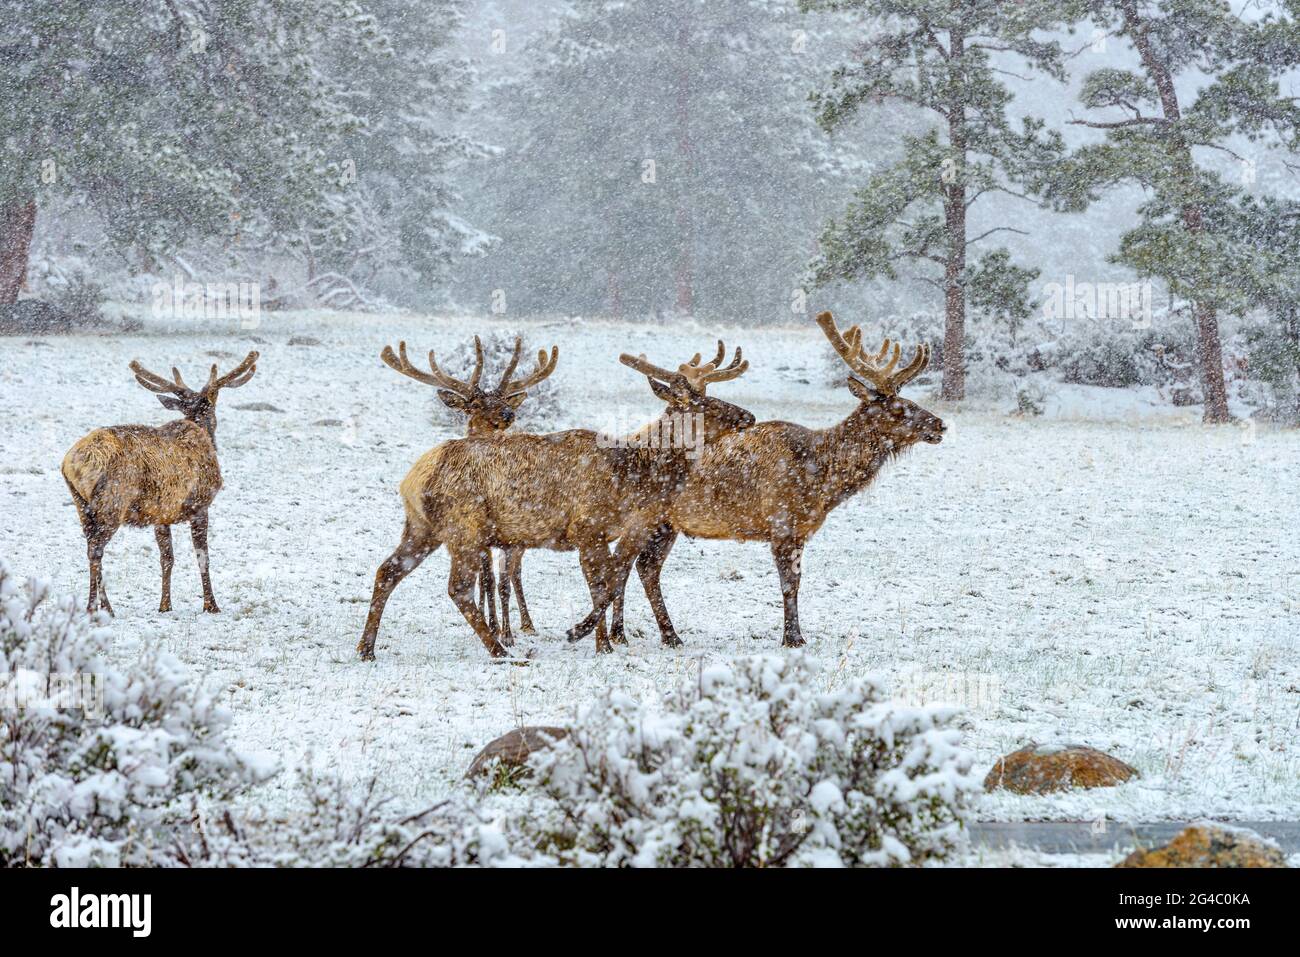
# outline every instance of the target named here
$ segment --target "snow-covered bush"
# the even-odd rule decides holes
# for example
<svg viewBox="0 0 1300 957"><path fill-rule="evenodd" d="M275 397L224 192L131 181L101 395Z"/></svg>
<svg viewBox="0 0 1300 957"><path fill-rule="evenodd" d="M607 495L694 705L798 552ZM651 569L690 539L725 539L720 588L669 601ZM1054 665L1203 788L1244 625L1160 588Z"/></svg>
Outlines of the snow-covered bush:
<svg viewBox="0 0 1300 957"><path fill-rule="evenodd" d="M320 775L305 767L299 769L299 788L287 807L272 811L255 804L235 814L224 808L205 808L194 815L191 830L184 836L178 857L188 866L213 867L445 867L513 865L521 861L510 852L504 828L486 819L469 793L458 792L417 814L404 814L395 809L376 778L354 787L336 776Z"/></svg>
<svg viewBox="0 0 1300 957"><path fill-rule="evenodd" d="M537 798L518 824L534 847L564 864L612 866L691 866L908 865L943 858L960 841L967 797L979 788L951 721L953 709L905 707L885 700L872 679L851 678L833 690L811 657L796 655L748 658L704 668L697 685L668 696L661 711L617 691L608 692L581 713L566 739L532 757Z"/></svg>
<svg viewBox="0 0 1300 957"><path fill-rule="evenodd" d="M0 558L0 866L164 865L175 862L175 831L188 820L192 800L203 795L224 798L265 776L265 770L230 747L224 736L231 717L212 694L191 682L175 657L155 647L144 647L127 673L106 662L108 631L81 611L71 599L50 600L48 583L32 580L22 587Z"/></svg>
<svg viewBox="0 0 1300 957"><path fill-rule="evenodd" d="M534 369L538 348L531 345L527 335L509 329L496 329L480 336L485 358L481 382L483 388L495 388L513 353L516 337L523 337L521 356L516 373L517 378L525 376ZM525 431L534 431L552 427L559 416L560 406L552 377L528 389L528 397L518 409L515 427ZM446 353L438 352L438 365L450 375L466 381L472 373L476 361L473 338L468 338ZM452 428L463 429L465 422L463 413L451 410L435 397L433 401L435 421Z"/></svg>

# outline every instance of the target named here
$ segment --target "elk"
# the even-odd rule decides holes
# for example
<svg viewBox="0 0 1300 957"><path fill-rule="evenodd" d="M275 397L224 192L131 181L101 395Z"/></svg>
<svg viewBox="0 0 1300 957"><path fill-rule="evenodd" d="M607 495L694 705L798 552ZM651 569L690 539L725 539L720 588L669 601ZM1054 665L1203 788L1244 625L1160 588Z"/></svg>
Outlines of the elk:
<svg viewBox="0 0 1300 957"><path fill-rule="evenodd" d="M73 498L86 539L90 570L88 613L100 608L113 615L102 577L102 557L106 545L120 526L153 526L160 553L162 584L159 612L171 612L170 586L173 563L171 525L189 522L201 578L205 612L219 613L210 580L207 543L208 509L222 485L215 442L217 398L221 389L243 386L255 375L258 352L253 351L231 371L219 377L215 363L205 386L198 392L187 387L175 367L172 381L147 370L136 360L128 364L139 384L154 393L165 408L182 413L182 417L158 427L130 425L96 429L77 441L64 457L61 470Z"/></svg>
<svg viewBox="0 0 1300 957"><path fill-rule="evenodd" d="M595 629L613 597L614 588L654 532L666 520L672 499L680 492L693 465L692 449L674 438L683 421L702 422L705 447L728 433L751 426L755 417L742 408L706 395L706 384L737 378L749 367L738 351L730 366L699 365L699 356L672 372L625 353L619 362L645 375L654 394L666 404L665 412L647 427L620 440L610 441L590 430L572 430L541 435L510 432L448 440L423 455L400 484L406 518L400 544L377 570L369 613L357 650L363 659L372 659L383 610L394 587L443 543L451 554L448 594L493 658L507 654L473 599L474 578L491 547L577 550L592 600L592 612L569 631L569 640L577 640ZM597 652L612 650L598 629ZM618 540L612 557L608 545Z"/></svg>
<svg viewBox="0 0 1300 957"><path fill-rule="evenodd" d="M437 387L439 399L450 408L467 414L467 436L489 436L509 429L515 421L516 411L527 397L527 391L550 376L558 363L558 346L553 346L549 358L544 350L539 350L535 370L524 378L512 379L521 357L522 338L516 337L512 356L496 387L486 390L479 386L485 361L481 339L475 335L475 366L468 380L461 380L447 374L437 366L433 352L429 353L430 373L415 368L408 359L405 341L399 342L398 354L385 345L380 357L390 368L419 382ZM494 579L490 555L486 557L479 574L480 607L486 606L490 628L506 646L513 645L509 617L509 601L512 584L519 603L521 630L526 634L535 633L523 591L521 568L524 548L512 548L505 550L500 585L501 623L498 629L496 605L492 595Z"/></svg>
<svg viewBox="0 0 1300 957"><path fill-rule="evenodd" d="M659 587L660 571L679 533L698 538L769 542L781 585L784 615L783 646L794 647L804 645L797 612L803 548L834 508L871 483L885 463L917 442L940 443L946 427L940 419L897 393L926 367L930 353L928 345L919 345L911 362L899 369L900 345L887 338L876 355L866 354L858 325L841 335L830 312L821 313L817 323L851 373L845 384L860 403L843 421L828 429L811 429L784 421L763 422L711 444L669 510L669 521L656 530L635 564L665 645L680 646ZM623 630L623 597L627 568L611 611L611 639L620 641Z"/></svg>

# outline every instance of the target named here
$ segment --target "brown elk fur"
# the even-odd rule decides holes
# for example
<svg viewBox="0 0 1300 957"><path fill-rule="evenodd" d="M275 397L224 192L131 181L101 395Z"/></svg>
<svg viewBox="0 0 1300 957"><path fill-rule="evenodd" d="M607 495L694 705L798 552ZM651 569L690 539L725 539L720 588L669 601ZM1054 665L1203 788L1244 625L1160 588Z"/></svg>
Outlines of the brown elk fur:
<svg viewBox="0 0 1300 957"><path fill-rule="evenodd" d="M542 435L499 433L448 441L427 452L413 466L400 487L406 515L402 541L377 572L370 611L358 649L363 659L372 658L383 609L394 587L440 545L446 544L451 557L448 593L490 653L497 658L506 655L473 599L473 583L484 556L492 547L576 550L592 597L593 611L568 633L574 641L594 630L613 596L613 588L657 527L666 521L670 503L683 486L693 464L689 449L647 447L640 442L606 443L592 430L572 430ZM705 447L726 433L752 425L753 416L739 407L703 395L703 381L733 378L744 371L739 357L724 371L711 364L704 373L671 373L627 355L620 360L648 375L652 390L669 405L663 417L646 428L658 430L682 414L703 416ZM608 545L617 539L619 547L611 558ZM609 651L608 643L598 639L597 651Z"/></svg>
<svg viewBox="0 0 1300 957"><path fill-rule="evenodd" d="M893 372L899 352L883 371L878 365L888 352L889 341L873 362L862 351L857 326L841 339L828 312L817 318L829 338L848 348L842 353L854 373L868 379L871 385L850 376L846 383L860 404L842 422L823 430L781 421L764 422L711 444L670 508L669 521L657 531L635 563L665 643L679 644L660 591L659 574L678 533L700 538L770 543L783 591L785 646L803 645L797 606L803 548L834 508L871 483L886 462L919 441L939 443L945 427L940 419L896 393L899 387L922 370L929 354L923 346L907 369ZM623 580L614 603L612 628L615 639L622 633Z"/></svg>
<svg viewBox="0 0 1300 957"><path fill-rule="evenodd" d="M219 379L214 365L206 387L198 392L186 388L175 369L173 382L130 364L140 384L156 393L165 407L183 412L184 418L156 427L132 425L96 429L75 443L62 460L62 473L72 495L86 537L90 569L89 612L101 609L113 614L102 579L102 554L107 543L121 526L153 526L160 551L162 578L161 612L171 611L170 580L173 561L170 525L189 522L202 580L205 611L218 612L209 575L207 549L208 508L222 486L215 442L217 394L221 388L242 386L254 373L258 353L253 352L235 369Z"/></svg>

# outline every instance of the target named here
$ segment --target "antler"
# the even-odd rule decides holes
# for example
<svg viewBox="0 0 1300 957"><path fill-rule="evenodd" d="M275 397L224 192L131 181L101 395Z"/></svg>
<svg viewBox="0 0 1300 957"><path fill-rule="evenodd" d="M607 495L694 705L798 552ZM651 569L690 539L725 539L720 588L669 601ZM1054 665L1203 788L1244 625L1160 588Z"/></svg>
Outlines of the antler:
<svg viewBox="0 0 1300 957"><path fill-rule="evenodd" d="M436 364L434 351L430 350L428 358L432 373L427 373L414 367L408 359L405 341L399 341L399 357L387 344L381 352L381 359L394 370L425 384L450 390L468 399L477 389L483 366L483 351L480 339L476 335L475 339L476 361L475 369L468 382L461 381L443 372Z"/></svg>
<svg viewBox="0 0 1300 957"><path fill-rule="evenodd" d="M923 370L929 361L930 351L928 344L918 346L913 360L900 370L895 371L902 349L898 343L886 337L877 355L870 357L866 355L863 348L861 329L853 325L844 335L840 333L830 312L822 312L816 320L832 346L852 372L867 380L880 391L889 394L894 394Z"/></svg>
<svg viewBox="0 0 1300 957"><path fill-rule="evenodd" d="M525 391L544 380L552 374L558 361L558 345L553 345L549 358L544 349L538 351L537 364L533 372L524 378L516 380L509 379L518 363L522 344L521 339L517 338L513 357L498 387L498 393L504 396L512 396Z"/></svg>
<svg viewBox="0 0 1300 957"><path fill-rule="evenodd" d="M156 393L186 394L192 392L183 382L179 372L174 366L172 370L175 381L171 381L144 368L138 360L133 360L128 364L135 376L138 384Z"/></svg>
<svg viewBox="0 0 1300 957"><path fill-rule="evenodd" d="M639 356L623 353L619 358L620 362L649 377L659 379L666 382L670 382L680 377L680 373L675 373L650 363L643 354Z"/></svg>
<svg viewBox="0 0 1300 957"><path fill-rule="evenodd" d="M732 362L725 368L717 368L725 355L725 345L719 339L717 355L710 363L700 365L701 355L697 353L689 362L680 365L676 373L652 364L644 356L620 355L620 362L650 377L668 382L675 381L683 382L693 391L702 394L709 383L733 379L744 373L748 367L748 360L743 360L741 351L738 347Z"/></svg>
<svg viewBox="0 0 1300 957"><path fill-rule="evenodd" d="M700 364L701 355L697 353L689 363L682 364L678 370L693 390L703 393L709 383L733 379L744 373L748 367L748 361L742 361L742 350L738 347L730 364L724 368L718 368L725 357L726 349L723 341L719 339L717 353L712 361L704 365Z"/></svg>
<svg viewBox="0 0 1300 957"><path fill-rule="evenodd" d="M211 368L209 381L204 391L212 392L224 388L233 388L241 386L249 381L256 372L255 366L260 354L256 351L252 351L237 366L218 379L217 367L214 363ZM177 382L181 382L179 372L173 369Z"/></svg>

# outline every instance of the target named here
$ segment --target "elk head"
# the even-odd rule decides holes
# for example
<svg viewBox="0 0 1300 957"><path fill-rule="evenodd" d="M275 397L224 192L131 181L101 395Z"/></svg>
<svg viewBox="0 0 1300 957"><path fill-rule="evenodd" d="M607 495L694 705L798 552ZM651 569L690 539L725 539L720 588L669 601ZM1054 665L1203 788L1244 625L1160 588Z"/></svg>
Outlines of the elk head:
<svg viewBox="0 0 1300 957"><path fill-rule="evenodd" d="M224 388L234 388L246 384L256 372L255 364L259 356L258 351L252 351L238 366L219 378L216 364L211 365L209 380L201 390L191 390L184 382L177 368L172 369L173 380L169 380L145 369L136 359L128 365L141 386L157 394L157 398L165 408L179 412L185 418L203 427L211 437L215 435L216 420L215 411L219 391Z"/></svg>
<svg viewBox="0 0 1300 957"><path fill-rule="evenodd" d="M535 369L527 377L513 378L522 351L522 339L516 338L512 358L495 389L485 390L479 386L485 359L480 337L474 336L476 363L469 380L456 379L437 367L433 350L428 353L430 372L425 372L412 366L407 356L405 341L399 342L398 355L388 345L381 351L381 359L394 370L423 383L437 387L440 400L451 409L465 413L469 417L468 434L475 435L505 430L513 424L517 409L527 397L527 391L551 375L558 361L558 346L553 346L549 358L544 350L539 350Z"/></svg>
<svg viewBox="0 0 1300 957"><path fill-rule="evenodd" d="M705 395L708 384L737 378L747 370L749 361L742 361L742 351L737 347L731 363L725 367L720 366L725 357L725 345L720 339L716 356L708 364L701 364L701 355L697 353L688 363L683 363L673 372L649 363L644 356L620 355L620 362L647 376L651 388L655 395L667 404L669 414L701 415L704 425L704 442L711 442L724 435L750 427L756 422L753 414L739 406Z"/></svg>
<svg viewBox="0 0 1300 957"><path fill-rule="evenodd" d="M894 449L907 447L916 442L939 443L947 427L940 418L897 394L900 388L918 375L927 365L930 355L929 346L924 344L917 347L914 357L904 368L896 369L902 351L899 344L886 338L877 354L869 355L864 351L861 330L855 324L845 334L840 333L830 312L822 312L816 320L832 346L853 374L847 380L848 389L861 401L859 412L873 432L890 443Z"/></svg>

